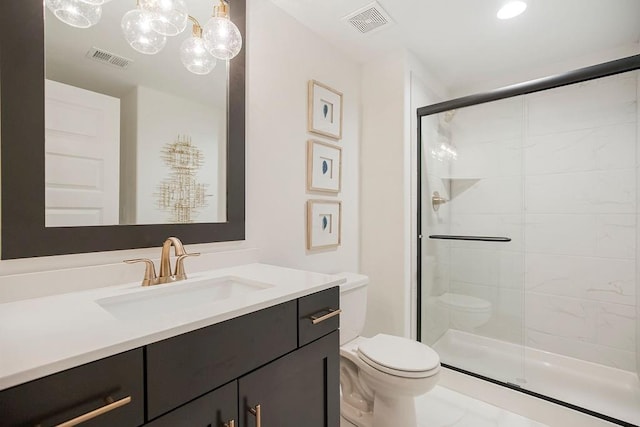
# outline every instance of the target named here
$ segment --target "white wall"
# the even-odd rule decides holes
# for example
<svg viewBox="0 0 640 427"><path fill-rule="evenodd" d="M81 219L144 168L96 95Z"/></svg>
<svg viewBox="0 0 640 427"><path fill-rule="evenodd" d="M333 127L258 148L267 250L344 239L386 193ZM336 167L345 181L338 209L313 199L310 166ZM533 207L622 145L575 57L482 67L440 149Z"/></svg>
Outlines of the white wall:
<svg viewBox="0 0 640 427"><path fill-rule="evenodd" d="M405 335L408 327L405 316L409 310L405 298L409 279L406 265L410 251L405 229L409 222L409 214L406 210L405 184L409 166L405 158L405 119L406 115L405 100L405 57L403 52L396 53L364 65L362 79L362 102L363 110L361 162L361 193L360 198L363 208L361 216L361 271L370 277L368 301L368 313L364 335L369 336L379 333Z"/></svg>
<svg viewBox="0 0 640 427"><path fill-rule="evenodd" d="M248 94L247 101L248 140L247 159L247 240L262 250L263 259L269 263L325 272L359 271L359 199L360 95L360 66L267 0L248 0L249 45L247 69ZM306 192L306 148L308 139L333 141L307 132L307 82L313 78L343 93L343 139L334 143L342 147L342 190L336 197ZM308 252L306 248L306 202L310 199L342 200L342 245L334 250Z"/></svg>
<svg viewBox="0 0 640 427"><path fill-rule="evenodd" d="M187 261L187 268L194 271L234 264L259 261L322 272L359 271L359 203L360 69L357 64L266 0L248 0L247 96L247 181L246 196L247 241L188 246L188 250L212 254ZM343 148L343 188L338 197L326 197L343 201L343 244L336 250L310 254L305 250L305 201L319 196L306 193L306 140L314 137L306 131L307 83L311 79L316 79L344 92L344 137L339 143ZM158 248L0 261L0 302L4 301L141 279L143 270L141 266L121 264L123 259L142 257L158 258L161 252ZM259 255L253 250L253 246L260 249ZM36 272L54 271L45 275Z"/></svg>
<svg viewBox="0 0 640 427"><path fill-rule="evenodd" d="M370 277L368 314L364 335L387 333L405 336L415 336L416 270L416 243L417 181L416 108L439 100L443 97L442 86L410 52L398 51L363 65L362 90L363 125L361 160L361 201L363 208L361 216L362 237L361 254L361 271Z"/></svg>

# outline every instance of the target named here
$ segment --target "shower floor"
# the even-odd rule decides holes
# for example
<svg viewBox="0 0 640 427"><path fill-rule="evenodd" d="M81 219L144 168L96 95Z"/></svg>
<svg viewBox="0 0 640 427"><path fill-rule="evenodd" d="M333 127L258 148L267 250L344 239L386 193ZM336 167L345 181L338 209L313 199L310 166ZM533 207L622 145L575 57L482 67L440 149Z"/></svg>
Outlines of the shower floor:
<svg viewBox="0 0 640 427"><path fill-rule="evenodd" d="M634 373L510 343L455 330L448 330L432 347L438 352L443 363L491 378L516 385L524 389L547 396L640 426L640 382Z"/></svg>

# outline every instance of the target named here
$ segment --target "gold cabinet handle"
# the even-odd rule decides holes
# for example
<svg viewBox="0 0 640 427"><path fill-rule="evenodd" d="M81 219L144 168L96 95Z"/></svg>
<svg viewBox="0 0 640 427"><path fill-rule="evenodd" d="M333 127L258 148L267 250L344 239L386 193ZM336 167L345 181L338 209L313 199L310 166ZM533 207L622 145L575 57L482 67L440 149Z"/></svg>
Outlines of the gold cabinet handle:
<svg viewBox="0 0 640 427"><path fill-rule="evenodd" d="M329 319L340 314L341 313L341 309L328 309L329 313L326 314L318 317L317 315L310 316L311 321L312 319L312 324L317 324Z"/></svg>
<svg viewBox="0 0 640 427"><path fill-rule="evenodd" d="M256 417L256 427L261 427L261 405L259 404L254 407L256 408L249 408L249 412Z"/></svg>
<svg viewBox="0 0 640 427"><path fill-rule="evenodd" d="M62 423L55 427L72 427L89 420L97 417L118 408L130 403L132 400L131 396L127 396L127 397L111 403L99 408Z"/></svg>
<svg viewBox="0 0 640 427"><path fill-rule="evenodd" d="M223 427L235 427L235 422L234 420L230 420L230 421L224 424Z"/></svg>

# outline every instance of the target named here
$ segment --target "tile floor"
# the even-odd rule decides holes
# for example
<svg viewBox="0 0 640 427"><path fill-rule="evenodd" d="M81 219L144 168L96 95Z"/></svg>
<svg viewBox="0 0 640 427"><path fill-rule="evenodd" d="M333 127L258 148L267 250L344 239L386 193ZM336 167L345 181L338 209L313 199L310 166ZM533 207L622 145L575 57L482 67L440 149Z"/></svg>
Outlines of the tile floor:
<svg viewBox="0 0 640 427"><path fill-rule="evenodd" d="M548 427L545 425L508 411L437 385L432 391L416 399L416 407L418 423L418 427ZM352 423L342 420L341 427L352 427Z"/></svg>

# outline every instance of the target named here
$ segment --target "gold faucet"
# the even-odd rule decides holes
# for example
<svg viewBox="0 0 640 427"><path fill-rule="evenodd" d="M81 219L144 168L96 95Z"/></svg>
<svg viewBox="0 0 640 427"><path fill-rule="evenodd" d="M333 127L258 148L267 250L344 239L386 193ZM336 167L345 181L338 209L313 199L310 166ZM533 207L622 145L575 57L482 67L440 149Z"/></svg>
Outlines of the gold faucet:
<svg viewBox="0 0 640 427"><path fill-rule="evenodd" d="M123 261L127 263L145 262L146 266L144 278L142 282L142 286L149 286L179 281L187 278L184 266L184 258L191 256L199 256L201 253L187 253L181 241L176 237L168 237L163 244L160 262L160 274L156 275L154 263L149 259L132 259ZM174 246L174 254L177 258L175 268L172 274L171 267L170 254L171 246Z"/></svg>

